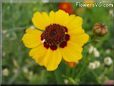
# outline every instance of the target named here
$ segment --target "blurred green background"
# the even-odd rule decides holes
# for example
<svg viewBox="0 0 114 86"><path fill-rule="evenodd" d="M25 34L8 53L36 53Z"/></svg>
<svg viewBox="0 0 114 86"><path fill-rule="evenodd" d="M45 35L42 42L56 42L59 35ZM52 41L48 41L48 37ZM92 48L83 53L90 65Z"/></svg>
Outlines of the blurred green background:
<svg viewBox="0 0 114 86"><path fill-rule="evenodd" d="M88 33L91 37L93 33L92 29L95 23L101 23L105 24L108 28L108 34L103 37L96 37L95 40L86 46L84 46L83 56L84 56L80 63L75 66L74 68L70 68L63 60L56 71L50 72L46 71L45 68L42 67L35 63L32 59L28 54L29 50L23 44L21 40L22 37L26 28L27 28L34 24L32 24L31 20L34 12L39 11L44 11L49 13L52 10L57 11L58 9L58 4L60 3L50 3L36 2L34 3L2 3L2 47L2 84L76 84L91 83L95 83L95 84L99 83L101 84L108 80L114 80L113 70L114 64L113 66L114 54L114 19L114 15L113 10L114 8L110 8L98 7L90 8L84 7L86 8L81 8L75 5L75 3L72 3L74 14L81 16L83 19L83 29L84 27L86 33ZM97 50L99 52L99 56L97 58L93 53L89 54L88 54L90 47L90 46L94 46ZM97 68L93 69L88 67L90 63L95 61L99 61L101 65ZM112 60L112 64L107 66L105 65L104 60L106 57L110 57Z"/></svg>

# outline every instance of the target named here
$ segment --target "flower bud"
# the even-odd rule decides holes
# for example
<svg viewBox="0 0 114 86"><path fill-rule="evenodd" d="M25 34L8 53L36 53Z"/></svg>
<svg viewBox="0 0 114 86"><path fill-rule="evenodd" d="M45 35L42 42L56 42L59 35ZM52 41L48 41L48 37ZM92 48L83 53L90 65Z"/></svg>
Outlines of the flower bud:
<svg viewBox="0 0 114 86"><path fill-rule="evenodd" d="M88 54L92 54L94 50L94 47L91 45L89 48L88 52L90 53Z"/></svg>
<svg viewBox="0 0 114 86"><path fill-rule="evenodd" d="M99 50L98 52L97 48L94 48L93 53L96 58L98 58L100 55Z"/></svg>
<svg viewBox="0 0 114 86"><path fill-rule="evenodd" d="M96 67L96 65L92 62L90 62L88 68L92 70L94 70Z"/></svg>
<svg viewBox="0 0 114 86"><path fill-rule="evenodd" d="M75 62L67 62L67 63L69 67L74 68L75 67L77 63Z"/></svg>
<svg viewBox="0 0 114 86"><path fill-rule="evenodd" d="M66 78L64 81L65 84L68 84L69 82Z"/></svg>
<svg viewBox="0 0 114 86"><path fill-rule="evenodd" d="M113 62L111 58L112 57L105 57L104 59L104 63L105 65L110 66Z"/></svg>
<svg viewBox="0 0 114 86"><path fill-rule="evenodd" d="M100 67L100 61L94 61L94 63L96 67L96 68Z"/></svg>
<svg viewBox="0 0 114 86"><path fill-rule="evenodd" d="M4 68L2 72L3 76L8 76L9 75L9 71L6 67L5 70Z"/></svg>
<svg viewBox="0 0 114 86"><path fill-rule="evenodd" d="M105 27L105 25L100 23L96 23L93 28L93 31L96 35L101 36L105 36L103 35L107 34L108 30L106 25Z"/></svg>

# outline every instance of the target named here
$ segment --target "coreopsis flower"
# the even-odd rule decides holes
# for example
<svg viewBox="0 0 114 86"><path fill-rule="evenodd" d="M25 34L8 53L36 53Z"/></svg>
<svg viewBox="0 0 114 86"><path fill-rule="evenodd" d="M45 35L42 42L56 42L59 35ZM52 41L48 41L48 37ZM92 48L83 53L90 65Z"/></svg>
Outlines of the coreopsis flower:
<svg viewBox="0 0 114 86"><path fill-rule="evenodd" d="M34 13L32 20L33 23L35 27L33 28L28 28L26 31L26 32L22 38L22 40L25 46L31 49L29 53L29 54L36 62L37 63L42 66L47 67L45 68L49 71L51 71L56 70L62 59L66 61L67 62L77 62L82 59L82 55L83 45L87 42L89 38L88 34L86 34L82 28L82 18L78 16L73 15L69 15L69 14L61 10L59 10L56 12L51 11L49 14L49 15L45 12L38 12Z"/></svg>
<svg viewBox="0 0 114 86"><path fill-rule="evenodd" d="M62 2L58 4L58 8L65 11L66 12L70 14L74 13L72 3L66 2Z"/></svg>

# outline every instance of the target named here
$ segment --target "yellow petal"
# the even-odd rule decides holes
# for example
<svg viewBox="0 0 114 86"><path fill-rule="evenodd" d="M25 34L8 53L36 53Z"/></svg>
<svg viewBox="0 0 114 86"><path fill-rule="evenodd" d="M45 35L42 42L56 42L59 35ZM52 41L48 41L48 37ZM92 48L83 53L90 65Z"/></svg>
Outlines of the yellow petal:
<svg viewBox="0 0 114 86"><path fill-rule="evenodd" d="M89 39L89 35L85 33L81 33L83 34L69 34L71 35L70 40L71 42L77 44L75 45L83 46Z"/></svg>
<svg viewBox="0 0 114 86"><path fill-rule="evenodd" d="M60 10L56 12L55 15L54 19L54 23L59 24L64 26L67 21L68 21L69 17L68 13L67 13L64 11Z"/></svg>
<svg viewBox="0 0 114 86"><path fill-rule="evenodd" d="M73 21L76 16L74 15L69 15L68 20L64 20L65 26L66 26Z"/></svg>
<svg viewBox="0 0 114 86"><path fill-rule="evenodd" d="M45 65L48 71L52 71L56 69L57 69L57 68L60 63L62 59L62 56L58 48L57 50L53 51L49 57L48 59L48 63L49 64Z"/></svg>
<svg viewBox="0 0 114 86"><path fill-rule="evenodd" d="M50 20L50 24L53 24L54 23L55 13L56 12L51 11L49 14Z"/></svg>
<svg viewBox="0 0 114 86"><path fill-rule="evenodd" d="M42 59L42 64L45 66L48 71L52 71L56 69L60 63L62 59L62 57L59 51L60 50L51 51L53 50L48 49L47 53L45 53L46 55L45 54L43 61Z"/></svg>
<svg viewBox="0 0 114 86"><path fill-rule="evenodd" d="M41 45L40 45L37 47L30 50L29 55L30 56L37 62L35 63L37 63L42 66L44 65L43 61L45 57L46 53L48 50L49 49L46 49L43 45L42 43Z"/></svg>
<svg viewBox="0 0 114 86"><path fill-rule="evenodd" d="M74 21L72 21L67 25L69 26L73 26L71 25L75 26L73 25L78 26L82 26L83 20L81 17L77 16L74 16L76 17L72 20Z"/></svg>
<svg viewBox="0 0 114 86"><path fill-rule="evenodd" d="M69 29L73 29L71 30L78 28L82 26L83 21L81 17L77 16L75 16L73 20L70 22L69 23L68 25L67 23L67 28ZM69 28L72 27L74 28Z"/></svg>
<svg viewBox="0 0 114 86"><path fill-rule="evenodd" d="M70 26L69 25L68 32L70 34L78 34L76 35L84 33L84 29L83 31L82 27Z"/></svg>
<svg viewBox="0 0 114 86"><path fill-rule="evenodd" d="M64 60L68 62L75 62L79 61L82 57L81 51L82 53L82 47L79 46L72 43L73 42L68 41L67 46L64 48L60 48L62 55Z"/></svg>
<svg viewBox="0 0 114 86"><path fill-rule="evenodd" d="M39 30L29 28L29 29L26 30L26 32L22 38L22 40L26 47L31 48L37 47L41 42L41 37L40 39L41 33L41 31L37 31Z"/></svg>
<svg viewBox="0 0 114 86"><path fill-rule="evenodd" d="M42 66L45 66L46 67L48 71L52 71L56 69L60 63L62 59L62 57L59 51L60 50L51 51L53 50L47 49L42 45L41 45L37 47L32 49L29 53L30 57L31 55L32 57L36 62L37 63Z"/></svg>
<svg viewBox="0 0 114 86"><path fill-rule="evenodd" d="M37 12L35 13L34 14L32 20L33 24L38 28L42 30L45 30L46 27L50 25L50 19L47 13L43 12L44 13Z"/></svg>

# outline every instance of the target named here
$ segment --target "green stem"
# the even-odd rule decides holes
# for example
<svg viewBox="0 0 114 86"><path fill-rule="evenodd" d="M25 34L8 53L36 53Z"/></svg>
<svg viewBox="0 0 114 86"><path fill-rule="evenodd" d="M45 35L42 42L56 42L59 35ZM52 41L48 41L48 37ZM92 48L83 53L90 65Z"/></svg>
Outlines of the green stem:
<svg viewBox="0 0 114 86"><path fill-rule="evenodd" d="M72 84L76 84L75 80L73 78L69 77L68 79Z"/></svg>
<svg viewBox="0 0 114 86"><path fill-rule="evenodd" d="M97 74L93 71L91 71L93 75L94 75L96 80L98 83L99 85L101 83L99 79L98 80L98 75L95 75Z"/></svg>
<svg viewBox="0 0 114 86"><path fill-rule="evenodd" d="M62 84L63 83L62 74L61 75L60 70L59 72L58 70L54 72L55 78L56 78L57 84Z"/></svg>
<svg viewBox="0 0 114 86"><path fill-rule="evenodd" d="M78 79L84 70L85 72L84 68L85 69L87 61L88 61L88 56L87 57L88 53L87 51L86 55L85 55L83 60L85 60L83 65L79 73L75 78L76 79L77 77ZM87 59L85 59L86 57Z"/></svg>
<svg viewBox="0 0 114 86"><path fill-rule="evenodd" d="M13 28L9 29L11 28L8 29L7 27L7 31L10 32L11 31L12 33L12 31L25 30L27 28L25 27L17 27ZM36 29L43 32L43 31L45 31L38 28L34 28ZM5 29L6 31L6 28Z"/></svg>

